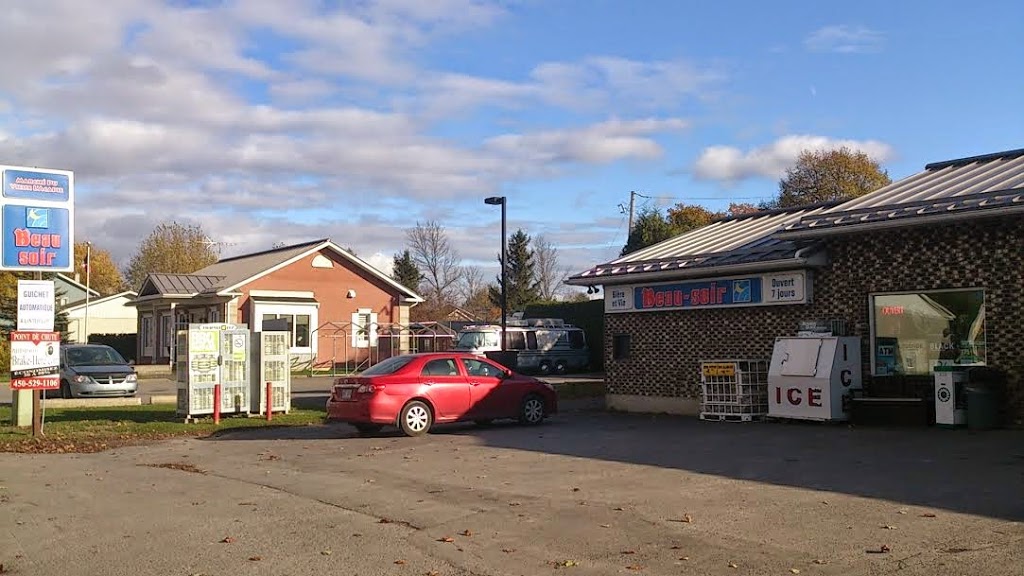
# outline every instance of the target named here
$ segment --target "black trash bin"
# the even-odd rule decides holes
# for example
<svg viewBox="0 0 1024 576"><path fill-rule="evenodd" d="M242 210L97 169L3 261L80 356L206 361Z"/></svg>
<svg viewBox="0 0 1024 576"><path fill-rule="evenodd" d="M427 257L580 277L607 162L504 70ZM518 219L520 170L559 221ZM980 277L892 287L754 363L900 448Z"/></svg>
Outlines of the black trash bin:
<svg viewBox="0 0 1024 576"><path fill-rule="evenodd" d="M491 351L485 352L485 356L489 359L511 370L515 371L517 368L517 364L518 350L506 350L504 351Z"/></svg>
<svg viewBox="0 0 1024 576"><path fill-rule="evenodd" d="M989 367L975 367L968 370L968 380L965 390L967 397L967 428L973 430L987 430L999 427L1000 423L1000 404L1002 396L1002 388L1005 382L1005 376L1000 370Z"/></svg>

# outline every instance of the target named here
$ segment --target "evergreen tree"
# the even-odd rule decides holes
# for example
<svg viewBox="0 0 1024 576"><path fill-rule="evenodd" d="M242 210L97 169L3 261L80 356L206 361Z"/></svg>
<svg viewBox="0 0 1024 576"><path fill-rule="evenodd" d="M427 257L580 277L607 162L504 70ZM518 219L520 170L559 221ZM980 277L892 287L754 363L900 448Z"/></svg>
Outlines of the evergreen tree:
<svg viewBox="0 0 1024 576"><path fill-rule="evenodd" d="M507 312L524 311L526 306L540 300L540 292L535 270L534 253L530 246L530 237L520 228L508 239L507 252L508 265L506 271L508 284L506 289L507 305ZM501 276L500 271L497 277L498 285L489 287L490 300L493 305L500 307L501 301ZM499 255L499 265L501 260Z"/></svg>
<svg viewBox="0 0 1024 576"><path fill-rule="evenodd" d="M423 276L412 257L410 250L406 249L400 254L395 254L393 258L393 264L392 279L413 291L418 293Z"/></svg>

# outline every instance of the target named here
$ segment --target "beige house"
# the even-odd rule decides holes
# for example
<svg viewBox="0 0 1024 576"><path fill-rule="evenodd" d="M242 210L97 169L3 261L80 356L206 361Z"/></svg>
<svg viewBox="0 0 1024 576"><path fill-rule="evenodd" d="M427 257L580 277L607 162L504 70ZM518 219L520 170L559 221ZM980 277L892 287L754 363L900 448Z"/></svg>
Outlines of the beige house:
<svg viewBox="0 0 1024 576"><path fill-rule="evenodd" d="M73 302L63 307L68 317L68 341L75 343L87 343L89 335L100 334L135 334L137 329L137 310L131 303L137 295L134 291L127 291L104 297L91 297L88 303L84 300Z"/></svg>

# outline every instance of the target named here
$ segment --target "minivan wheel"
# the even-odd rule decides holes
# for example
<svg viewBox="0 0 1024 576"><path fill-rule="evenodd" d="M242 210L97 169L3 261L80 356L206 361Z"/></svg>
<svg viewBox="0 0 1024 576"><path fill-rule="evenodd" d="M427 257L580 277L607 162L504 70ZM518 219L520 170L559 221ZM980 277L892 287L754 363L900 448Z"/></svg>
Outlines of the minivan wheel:
<svg viewBox="0 0 1024 576"><path fill-rule="evenodd" d="M552 371L551 364L547 361L542 361L539 365L539 372L544 375L549 375Z"/></svg>
<svg viewBox="0 0 1024 576"><path fill-rule="evenodd" d="M524 399L521 405L519 420L522 424L535 425L542 423L545 418L545 409L544 400L539 396L535 394L531 394Z"/></svg>
<svg viewBox="0 0 1024 576"><path fill-rule="evenodd" d="M432 425L432 414L430 408L422 401L415 400L406 404L401 412L399 425L403 432L408 436L419 436L427 433L430 429Z"/></svg>
<svg viewBox="0 0 1024 576"><path fill-rule="evenodd" d="M65 380L61 380L60 387L60 394L62 399L72 399L72 395L69 382Z"/></svg>
<svg viewBox="0 0 1024 576"><path fill-rule="evenodd" d="M558 360L555 364L555 372L560 375L566 374L568 370L566 362L563 360Z"/></svg>

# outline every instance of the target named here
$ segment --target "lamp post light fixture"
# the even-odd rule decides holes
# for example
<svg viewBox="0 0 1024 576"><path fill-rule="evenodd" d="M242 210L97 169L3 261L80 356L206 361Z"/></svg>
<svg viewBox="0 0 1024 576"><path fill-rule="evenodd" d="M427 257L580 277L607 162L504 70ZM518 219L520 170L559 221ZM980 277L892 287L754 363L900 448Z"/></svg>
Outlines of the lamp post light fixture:
<svg viewBox="0 0 1024 576"><path fill-rule="evenodd" d="M501 330L500 347L501 351L506 351L506 329L507 307L507 283L506 272L507 268L506 247L506 196L485 197L484 203L488 205L501 205Z"/></svg>

